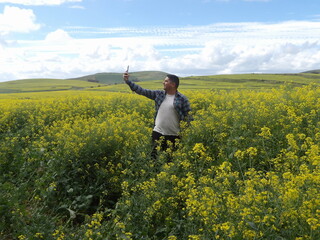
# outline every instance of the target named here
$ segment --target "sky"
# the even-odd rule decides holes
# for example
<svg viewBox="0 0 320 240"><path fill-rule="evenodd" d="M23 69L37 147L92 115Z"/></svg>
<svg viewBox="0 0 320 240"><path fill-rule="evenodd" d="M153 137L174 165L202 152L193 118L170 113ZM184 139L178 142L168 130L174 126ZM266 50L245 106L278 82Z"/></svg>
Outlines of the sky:
<svg viewBox="0 0 320 240"><path fill-rule="evenodd" d="M65 79L103 72L124 72L129 64L131 72L157 70L184 76L250 73L296 73L320 68L320 0L148 0L0 0L0 82L19 79L38 78L54 78Z"/></svg>

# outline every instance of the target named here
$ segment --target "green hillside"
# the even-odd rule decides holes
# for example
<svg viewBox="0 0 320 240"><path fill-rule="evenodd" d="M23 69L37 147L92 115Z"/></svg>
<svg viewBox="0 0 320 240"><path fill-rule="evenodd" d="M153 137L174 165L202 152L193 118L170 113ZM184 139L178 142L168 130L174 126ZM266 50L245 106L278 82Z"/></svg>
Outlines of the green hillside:
<svg viewBox="0 0 320 240"><path fill-rule="evenodd" d="M201 88L223 88L227 89L234 88L244 88L251 89L270 88L277 87L283 84L290 84L293 86L299 86L311 84L320 84L320 75L312 74L304 74L243 74L222 75L204 76L200 76L188 77L184 78L185 86L191 88L195 85L201 85Z"/></svg>
<svg viewBox="0 0 320 240"><path fill-rule="evenodd" d="M317 70L312 70L304 72L302 73L307 73L320 74L320 69L315 69Z"/></svg>
<svg viewBox="0 0 320 240"><path fill-rule="evenodd" d="M4 82L0 82L0 93L8 93L31 92L52 91L75 90L85 89L92 88L98 88L104 85L110 85L123 83L122 73L96 73L98 74L89 75L77 78L67 79L45 79L41 78L37 79L27 79ZM160 79L164 79L167 73L158 71L146 71L142 72L136 72L130 73L130 79L139 82L155 80Z"/></svg>
<svg viewBox="0 0 320 240"><path fill-rule="evenodd" d="M122 73L96 73L98 74L89 75L77 78L69 79L72 80L78 80L83 81L94 82L102 84L117 84L122 83ZM130 78L135 81L137 82L146 81L150 81L159 79L163 79L166 77L167 73L159 71L143 71L141 72L134 72L130 73Z"/></svg>
<svg viewBox="0 0 320 240"><path fill-rule="evenodd" d="M223 89L227 90L232 89L258 89L256 90L276 88L285 84L295 87L311 84L315 84L320 85L320 75L314 74L304 74L239 74L223 75L201 76L194 76L181 78L179 89L184 90ZM90 90L99 90L106 91L123 92L130 91L126 85L122 84L115 85L104 86L97 88L93 88ZM162 80L156 80L152 81L138 82L142 87L152 89L162 89Z"/></svg>
<svg viewBox="0 0 320 240"><path fill-rule="evenodd" d="M74 80L50 79L27 79L25 80L20 80L4 82L0 83L0 93L8 93L31 92L54 91L69 90L74 90L88 88L98 87L100 85L97 83Z"/></svg>
<svg viewBox="0 0 320 240"><path fill-rule="evenodd" d="M284 84L290 85L293 87L311 84L320 85L320 74L308 73L300 73L298 74L239 74L223 75L201 76L193 76L181 78L179 89L184 90L221 89L267 89L276 88ZM63 80L61 79L35 79L19 80L0 83L0 93L42 92L51 91L83 90L102 91L110 91L115 92L130 91L128 87L123 82L122 73L101 73L72 79ZM139 72L131 73L130 79L137 82L143 87L153 89L162 89L162 82L166 75L167 74L163 72L145 71L147 72Z"/></svg>

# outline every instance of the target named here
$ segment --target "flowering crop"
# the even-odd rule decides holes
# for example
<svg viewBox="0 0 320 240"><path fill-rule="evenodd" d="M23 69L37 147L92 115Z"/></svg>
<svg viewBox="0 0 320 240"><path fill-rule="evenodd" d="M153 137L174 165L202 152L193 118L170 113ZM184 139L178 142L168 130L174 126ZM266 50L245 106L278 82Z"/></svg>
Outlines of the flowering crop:
<svg viewBox="0 0 320 240"><path fill-rule="evenodd" d="M257 92L249 90L186 92L191 102L194 120L189 127L183 124L182 138L177 151L159 154L159 159L155 161L150 158L150 137L153 121L153 102L135 94L121 93L86 92L45 96L37 94L28 99L22 98L1 99L0 112L0 187L1 191L0 200L0 236L7 239L207 239L320 239L320 88L307 86L299 89L283 88Z"/></svg>

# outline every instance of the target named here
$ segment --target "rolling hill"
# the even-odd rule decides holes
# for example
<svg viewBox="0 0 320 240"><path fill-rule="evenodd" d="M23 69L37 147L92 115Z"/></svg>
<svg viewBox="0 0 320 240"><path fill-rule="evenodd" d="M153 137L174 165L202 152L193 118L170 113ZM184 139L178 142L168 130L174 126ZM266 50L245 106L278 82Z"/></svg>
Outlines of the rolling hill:
<svg viewBox="0 0 320 240"><path fill-rule="evenodd" d="M82 81L93 82L103 84L116 84L123 83L122 77L122 73L99 73L95 74L84 76L77 78L73 78L68 80L78 80ZM137 82L154 80L163 79L166 77L167 73L159 71L144 71L140 72L134 72L130 73L130 79Z"/></svg>
<svg viewBox="0 0 320 240"><path fill-rule="evenodd" d="M314 70L303 73L291 74L238 74L222 75L200 76L193 76L181 78L179 89L184 90L219 89L267 89L276 88L284 84L287 84L293 87L311 84L320 85L320 77L319 70ZM130 91L128 87L123 82L122 77L122 73L98 73L96 74L70 79L28 79L4 82L0 82L0 93L16 93L60 91L75 90L106 91L118 92L119 91ZM167 73L154 71L132 72L130 79L137 82L143 87L153 89L161 89L163 80Z"/></svg>
<svg viewBox="0 0 320 240"><path fill-rule="evenodd" d="M104 85L111 85L123 83L122 73L96 73L98 74L89 75L81 77L69 79L46 79L42 78L36 79L29 79L17 80L5 82L0 82L0 93L9 93L30 92L53 91L74 90L81 89L96 88L100 87ZM167 73L158 71L146 71L142 72L136 72L130 73L131 80L138 82L149 81L153 80L164 79Z"/></svg>
<svg viewBox="0 0 320 240"><path fill-rule="evenodd" d="M14 93L31 92L54 91L70 90L74 90L88 88L98 87L100 85L97 83L88 82L76 80L49 79L26 79L24 80L19 80L4 82L0 82L0 93Z"/></svg>
<svg viewBox="0 0 320 240"><path fill-rule="evenodd" d="M316 74L320 74L320 69L315 69L317 70L312 70L304 72L302 73L309 73Z"/></svg>

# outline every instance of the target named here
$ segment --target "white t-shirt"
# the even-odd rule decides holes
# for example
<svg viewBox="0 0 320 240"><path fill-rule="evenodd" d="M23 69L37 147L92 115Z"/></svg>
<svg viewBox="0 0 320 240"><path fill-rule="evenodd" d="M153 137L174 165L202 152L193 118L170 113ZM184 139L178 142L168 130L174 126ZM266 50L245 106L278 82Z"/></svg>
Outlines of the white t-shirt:
<svg viewBox="0 0 320 240"><path fill-rule="evenodd" d="M158 111L155 121L155 126L153 130L162 134L163 135L169 135L178 136L180 130L178 114L175 109L173 104L174 102L175 95L171 95L167 94L164 100L161 104Z"/></svg>

